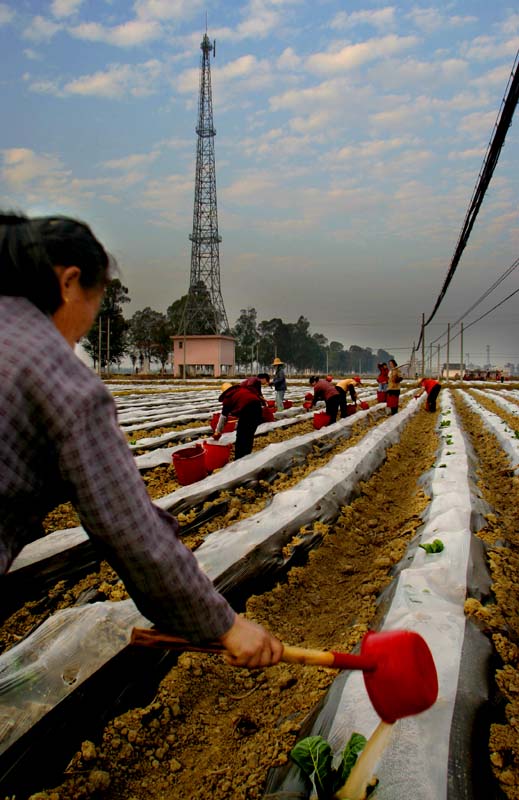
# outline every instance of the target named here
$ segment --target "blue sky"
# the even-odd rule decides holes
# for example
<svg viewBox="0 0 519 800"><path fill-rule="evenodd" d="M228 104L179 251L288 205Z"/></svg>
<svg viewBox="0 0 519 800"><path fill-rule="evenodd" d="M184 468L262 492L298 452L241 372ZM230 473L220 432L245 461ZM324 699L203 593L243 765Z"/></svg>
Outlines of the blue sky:
<svg viewBox="0 0 519 800"><path fill-rule="evenodd" d="M0 193L3 205L34 213L64 213L84 218L117 258L132 299L129 313L149 305L161 311L187 291L189 279L200 45L207 15L209 36L217 41L212 70L222 289L229 320L234 323L242 307L255 306L260 320L277 316L291 322L304 313L315 330L344 343L392 349L403 362L418 339L422 312L428 316L447 273L519 47L519 13L511 2L479 0L434 3L315 0L4 0L0 1L1 94L3 124L0 129ZM516 115L470 240L444 302L426 332L426 345L460 317L518 256L519 119ZM519 362L518 296L466 333L464 349L474 361L485 362L488 344L492 363ZM464 320L465 326L519 286L515 271L489 299ZM451 345L451 362L460 358L459 338Z"/></svg>

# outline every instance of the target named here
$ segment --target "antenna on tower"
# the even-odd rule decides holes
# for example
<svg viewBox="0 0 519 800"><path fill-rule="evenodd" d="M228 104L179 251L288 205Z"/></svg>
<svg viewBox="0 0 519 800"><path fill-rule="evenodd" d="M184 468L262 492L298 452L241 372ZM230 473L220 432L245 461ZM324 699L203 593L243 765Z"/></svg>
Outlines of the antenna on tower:
<svg viewBox="0 0 519 800"><path fill-rule="evenodd" d="M214 140L216 133L213 122L212 91L211 86L210 53L214 48L205 32L200 46L202 51L200 77L200 91L198 108L196 165L193 222L193 229L189 237L192 243L190 281L187 299L184 309L182 324L183 335L213 335L228 331L229 326L221 292L220 279L219 246L221 239L218 228L215 165Z"/></svg>

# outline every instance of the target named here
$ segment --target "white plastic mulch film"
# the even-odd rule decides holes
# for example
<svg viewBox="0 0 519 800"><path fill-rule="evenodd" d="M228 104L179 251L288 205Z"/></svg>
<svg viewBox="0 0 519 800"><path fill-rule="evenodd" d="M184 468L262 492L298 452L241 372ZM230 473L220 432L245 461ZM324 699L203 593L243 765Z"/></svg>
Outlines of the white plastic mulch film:
<svg viewBox="0 0 519 800"><path fill-rule="evenodd" d="M132 626L147 625L147 621L137 610L131 600L114 603L96 603L60 611L43 623L33 634L0 657L0 754L5 752L10 746L58 703L73 691L117 652L127 645Z"/></svg>
<svg viewBox="0 0 519 800"><path fill-rule="evenodd" d="M474 488L470 484L470 467L467 449L453 406L450 392L444 389L441 393L440 444L434 469L426 481L426 489L431 498L420 533L420 542L425 544L439 538L444 544L443 552L431 554L413 544L414 555L408 566L400 572L380 630L406 629L418 632L428 643L435 661L439 682L438 700L432 708L420 714L396 721L389 744L375 770L379 781L376 793L377 800L456 800L473 797L472 724L487 697L486 670L490 649L487 639L468 622L464 613L468 574L473 569L472 558L483 560L481 548L472 546L471 520L478 502ZM380 721L368 697L361 672L344 672L336 679L325 703L308 735L322 735L328 740L337 759L354 731L369 738ZM272 775L264 797L274 798L311 796L296 766Z"/></svg>

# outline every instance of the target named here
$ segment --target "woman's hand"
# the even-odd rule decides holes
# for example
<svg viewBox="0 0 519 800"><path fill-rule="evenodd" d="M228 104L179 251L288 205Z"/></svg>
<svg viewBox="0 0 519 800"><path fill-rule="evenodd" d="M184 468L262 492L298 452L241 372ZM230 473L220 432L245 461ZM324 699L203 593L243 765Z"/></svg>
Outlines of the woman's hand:
<svg viewBox="0 0 519 800"><path fill-rule="evenodd" d="M230 665L251 668L264 667L278 663L283 651L282 643L261 626L237 615L232 626L220 639L227 652L224 657Z"/></svg>
<svg viewBox="0 0 519 800"><path fill-rule="evenodd" d="M213 440L217 440L216 441L220 439L222 434L218 432L214 432L212 436Z"/></svg>

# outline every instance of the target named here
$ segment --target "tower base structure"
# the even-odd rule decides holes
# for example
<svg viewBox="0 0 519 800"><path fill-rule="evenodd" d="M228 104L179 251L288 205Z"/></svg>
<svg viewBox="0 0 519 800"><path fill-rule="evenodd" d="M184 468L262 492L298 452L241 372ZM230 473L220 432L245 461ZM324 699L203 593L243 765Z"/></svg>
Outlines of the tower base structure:
<svg viewBox="0 0 519 800"><path fill-rule="evenodd" d="M235 371L235 340L232 336L218 335L178 335L173 337L173 371L174 377L186 378L191 377L220 377L224 376L229 377L233 376Z"/></svg>

